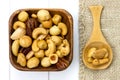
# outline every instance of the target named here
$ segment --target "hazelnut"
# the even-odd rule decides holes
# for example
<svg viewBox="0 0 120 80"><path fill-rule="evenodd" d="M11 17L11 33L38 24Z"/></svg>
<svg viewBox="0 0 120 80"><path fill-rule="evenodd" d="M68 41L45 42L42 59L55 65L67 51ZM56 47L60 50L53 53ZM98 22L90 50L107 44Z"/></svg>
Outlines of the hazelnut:
<svg viewBox="0 0 120 80"><path fill-rule="evenodd" d="M21 11L18 15L18 20L22 21L23 22L24 22L28 19L28 15L29 16L27 12L23 11Z"/></svg>
<svg viewBox="0 0 120 80"><path fill-rule="evenodd" d="M45 21L50 19L51 17L49 11L45 10L39 10L37 13L37 15L39 22Z"/></svg>
<svg viewBox="0 0 120 80"><path fill-rule="evenodd" d="M54 25L54 26L50 28L50 34L54 36L56 36L60 34L61 32L61 31L58 27Z"/></svg>
<svg viewBox="0 0 120 80"><path fill-rule="evenodd" d="M58 14L55 14L52 19L53 23L57 25L60 21L61 22L62 17Z"/></svg>
<svg viewBox="0 0 120 80"><path fill-rule="evenodd" d="M23 47L29 47L32 43L32 39L28 36L24 35L26 36L21 37L20 40L20 45Z"/></svg>
<svg viewBox="0 0 120 80"><path fill-rule="evenodd" d="M50 57L45 57L41 60L41 64L43 67L47 67L51 66L51 64L49 58Z"/></svg>
<svg viewBox="0 0 120 80"><path fill-rule="evenodd" d="M42 22L42 26L45 28L51 28L52 26L52 20L50 19L51 20L44 21Z"/></svg>
<svg viewBox="0 0 120 80"><path fill-rule="evenodd" d="M50 54L49 57L51 65L52 64L56 64L58 62L58 58L57 54Z"/></svg>

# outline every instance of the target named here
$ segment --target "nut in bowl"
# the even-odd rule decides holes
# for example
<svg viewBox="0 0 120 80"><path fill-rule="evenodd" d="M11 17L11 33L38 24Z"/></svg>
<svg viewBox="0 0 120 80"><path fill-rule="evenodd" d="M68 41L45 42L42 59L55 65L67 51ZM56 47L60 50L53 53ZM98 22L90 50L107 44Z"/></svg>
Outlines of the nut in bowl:
<svg viewBox="0 0 120 80"><path fill-rule="evenodd" d="M65 69L68 68L72 61L73 55L73 20L71 14L66 11L67 10L61 9L21 9L16 11L10 16L9 23L9 58L11 63L16 69L24 71L60 71Z"/></svg>

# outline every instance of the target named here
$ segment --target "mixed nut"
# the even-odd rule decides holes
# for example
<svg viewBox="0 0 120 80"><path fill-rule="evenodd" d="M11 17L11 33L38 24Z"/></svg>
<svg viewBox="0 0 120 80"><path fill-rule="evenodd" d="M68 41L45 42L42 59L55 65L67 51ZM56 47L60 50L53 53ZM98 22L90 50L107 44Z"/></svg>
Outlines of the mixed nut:
<svg viewBox="0 0 120 80"><path fill-rule="evenodd" d="M42 9L35 13L30 14L26 11L22 11L18 14L17 19L18 20L14 22L12 27L14 31L13 32L10 36L10 37L12 41L12 52L15 57L17 57L17 59L16 61L20 66L30 68L35 68L40 66L45 67L49 67L52 65L57 65L55 66L59 69L62 69L67 67L69 63L64 57L69 55L70 51L70 46L69 41L64 37L66 36L68 32L67 25L63 22L62 21L62 16L58 14L51 15L49 11L44 9Z"/></svg>
<svg viewBox="0 0 120 80"><path fill-rule="evenodd" d="M98 49L94 47L90 48L88 51L88 56L87 54L88 60L86 60L94 66L99 66L105 64L109 62L109 57L108 50L106 48L102 48Z"/></svg>

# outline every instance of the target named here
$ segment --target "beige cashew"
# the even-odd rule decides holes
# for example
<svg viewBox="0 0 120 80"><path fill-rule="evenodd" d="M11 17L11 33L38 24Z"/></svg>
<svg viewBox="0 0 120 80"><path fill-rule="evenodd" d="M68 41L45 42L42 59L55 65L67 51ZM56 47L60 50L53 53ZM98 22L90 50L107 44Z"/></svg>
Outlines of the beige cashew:
<svg viewBox="0 0 120 80"><path fill-rule="evenodd" d="M88 55L87 56L88 58L92 58L94 53L95 53L96 49L94 46L92 49L91 47L88 51Z"/></svg>
<svg viewBox="0 0 120 80"><path fill-rule="evenodd" d="M33 13L31 16L33 18L37 18L37 15Z"/></svg>
<svg viewBox="0 0 120 80"><path fill-rule="evenodd" d="M19 40L14 40L12 44L12 52L14 56L17 56L18 54L19 46L20 48Z"/></svg>
<svg viewBox="0 0 120 80"><path fill-rule="evenodd" d="M59 49L60 51L61 52L63 56L67 56L70 52L70 46L68 41L66 40L68 39L64 39L62 44L58 47L58 51Z"/></svg>
<svg viewBox="0 0 120 80"><path fill-rule="evenodd" d="M49 32L50 31L46 29L47 33L47 34L42 34L37 37L37 40L42 40L46 38L48 34Z"/></svg>
<svg viewBox="0 0 120 80"><path fill-rule="evenodd" d="M55 43L56 46L59 46L62 42L62 38L59 36L51 36L51 40Z"/></svg>
<svg viewBox="0 0 120 80"><path fill-rule="evenodd" d="M68 30L67 29L67 25L65 23L61 22L57 24L59 25L58 26L61 30L61 35L64 35L62 36L66 35Z"/></svg>
<svg viewBox="0 0 120 80"><path fill-rule="evenodd" d="M38 37L38 36L43 35L47 35L47 30L43 28L37 27L39 28L35 28L32 33L32 37L35 39L39 38Z"/></svg>
<svg viewBox="0 0 120 80"><path fill-rule="evenodd" d="M49 49L45 51L45 55L48 56L51 54L52 54L56 51L56 47L54 42L51 40L47 40L48 48Z"/></svg>
<svg viewBox="0 0 120 80"><path fill-rule="evenodd" d="M44 40L38 40L38 43L37 44L40 49L46 49L47 47L47 42Z"/></svg>
<svg viewBox="0 0 120 80"><path fill-rule="evenodd" d="M57 56L61 58L64 57L60 51L61 50L57 50L56 52Z"/></svg>
<svg viewBox="0 0 120 80"><path fill-rule="evenodd" d="M35 52L39 51L39 48L37 44L38 44L38 40L34 40L32 44L32 50Z"/></svg>
<svg viewBox="0 0 120 80"><path fill-rule="evenodd" d="M89 57L87 61L90 63L92 63L94 59L91 57Z"/></svg>
<svg viewBox="0 0 120 80"><path fill-rule="evenodd" d="M31 50L31 51L27 53L26 58L27 60L31 58L34 54L34 51Z"/></svg>
<svg viewBox="0 0 120 80"><path fill-rule="evenodd" d="M107 58L103 58L105 59L100 59L99 61L100 65L104 64L109 62L109 59Z"/></svg>
<svg viewBox="0 0 120 80"><path fill-rule="evenodd" d="M96 66L100 65L99 60L98 59L94 59L92 63L95 67Z"/></svg>
<svg viewBox="0 0 120 80"><path fill-rule="evenodd" d="M22 28L18 27L20 28L18 28L14 31L10 37L12 40L15 40L20 38L26 34L26 30Z"/></svg>
<svg viewBox="0 0 120 80"><path fill-rule="evenodd" d="M14 21L13 28L15 30L19 27L24 28L22 29L26 29L26 27L25 23L24 23L20 21L16 21L15 23Z"/></svg>
<svg viewBox="0 0 120 80"><path fill-rule="evenodd" d="M26 59L24 54L22 53L18 53L17 62L18 63L22 66L24 66L22 67L26 66Z"/></svg>
<svg viewBox="0 0 120 80"><path fill-rule="evenodd" d="M39 58L43 58L45 54L44 51L45 50L40 50L34 54L35 56L35 57Z"/></svg>

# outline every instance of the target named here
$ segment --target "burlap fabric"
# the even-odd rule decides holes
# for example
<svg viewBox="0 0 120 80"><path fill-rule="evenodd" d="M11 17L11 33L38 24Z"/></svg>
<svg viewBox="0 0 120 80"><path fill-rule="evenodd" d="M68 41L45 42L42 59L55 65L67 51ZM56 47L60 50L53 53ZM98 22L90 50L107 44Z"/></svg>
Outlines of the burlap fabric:
<svg viewBox="0 0 120 80"><path fill-rule="evenodd" d="M79 14L79 27L80 43L80 71L79 76L80 74L80 80L120 80L120 0L80 0L79 3L80 4L79 7L80 7ZM101 70L97 71L91 70L85 67L84 63L83 65L81 54L82 54L82 50L85 44L89 38L89 37L91 33L93 24L92 17L91 13L88 7L89 6L91 5L103 5L104 7L103 12L102 10L101 21L101 27L103 34L108 42L111 46L113 51L113 55L114 55L112 63L109 68L105 69L106 70Z"/></svg>

